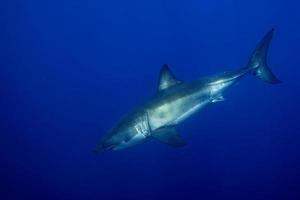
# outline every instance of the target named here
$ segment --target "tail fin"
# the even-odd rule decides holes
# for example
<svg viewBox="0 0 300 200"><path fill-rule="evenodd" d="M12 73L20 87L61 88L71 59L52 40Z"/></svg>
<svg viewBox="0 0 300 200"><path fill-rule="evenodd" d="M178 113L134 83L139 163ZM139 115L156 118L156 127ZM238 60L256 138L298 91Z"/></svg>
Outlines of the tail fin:
<svg viewBox="0 0 300 200"><path fill-rule="evenodd" d="M273 36L274 29L271 29L264 37L260 42L255 50L252 55L250 59L247 67L250 69L250 73L251 73L255 76L264 81L272 84L276 84L281 82L272 72L268 66L267 63L267 55L270 43Z"/></svg>

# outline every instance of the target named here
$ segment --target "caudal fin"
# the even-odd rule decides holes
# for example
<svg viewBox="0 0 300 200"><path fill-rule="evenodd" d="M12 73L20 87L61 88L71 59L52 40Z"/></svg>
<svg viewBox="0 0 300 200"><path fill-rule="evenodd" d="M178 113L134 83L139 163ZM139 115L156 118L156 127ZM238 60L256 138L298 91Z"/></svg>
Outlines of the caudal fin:
<svg viewBox="0 0 300 200"><path fill-rule="evenodd" d="M275 29L271 29L264 37L260 42L255 50L252 55L250 59L248 65L249 70L250 68L250 73L251 73L255 76L264 81L272 84L276 84L281 82L273 73L270 69L267 64L267 56L270 43L273 36L274 30Z"/></svg>

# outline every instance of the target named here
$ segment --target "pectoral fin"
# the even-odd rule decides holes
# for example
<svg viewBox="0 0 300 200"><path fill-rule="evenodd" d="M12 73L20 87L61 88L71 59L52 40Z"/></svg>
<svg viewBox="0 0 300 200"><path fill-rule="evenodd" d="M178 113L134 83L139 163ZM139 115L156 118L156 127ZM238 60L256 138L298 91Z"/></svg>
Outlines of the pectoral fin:
<svg viewBox="0 0 300 200"><path fill-rule="evenodd" d="M174 147L181 147L185 145L186 145L186 143L178 133L176 132L175 127L163 127L153 132L152 133L152 137L153 137L163 143L170 145Z"/></svg>

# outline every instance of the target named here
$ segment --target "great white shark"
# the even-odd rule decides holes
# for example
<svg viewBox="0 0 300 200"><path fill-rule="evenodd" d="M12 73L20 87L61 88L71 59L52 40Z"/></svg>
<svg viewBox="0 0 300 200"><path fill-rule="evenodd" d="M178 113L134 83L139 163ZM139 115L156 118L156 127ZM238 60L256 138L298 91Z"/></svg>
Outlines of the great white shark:
<svg viewBox="0 0 300 200"><path fill-rule="evenodd" d="M252 54L246 66L237 70L231 71L190 82L183 82L175 77L166 64L162 66L160 73L157 91L153 98L127 115L103 137L96 147L95 152L102 152L108 150L120 150L135 145L144 141L148 138L154 138L166 144L176 147L184 146L186 143L182 137L176 132L176 125L188 118L204 107L212 103L219 102L224 100L222 92L230 86L238 81L246 75L251 74L264 81L271 84L281 83L271 71L267 64L267 55L270 43L273 36L274 29L272 29L262 39Z"/></svg>

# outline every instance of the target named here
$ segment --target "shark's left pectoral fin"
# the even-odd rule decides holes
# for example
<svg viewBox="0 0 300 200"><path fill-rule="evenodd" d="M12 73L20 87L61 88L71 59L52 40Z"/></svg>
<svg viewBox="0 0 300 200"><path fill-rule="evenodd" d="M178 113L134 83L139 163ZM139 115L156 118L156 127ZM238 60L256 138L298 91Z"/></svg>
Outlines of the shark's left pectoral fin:
<svg viewBox="0 0 300 200"><path fill-rule="evenodd" d="M174 147L181 147L186 145L186 143L182 138L176 131L175 127L171 126L167 126L169 127L163 127L157 130L152 133L152 137L158 140L163 143L170 145Z"/></svg>

